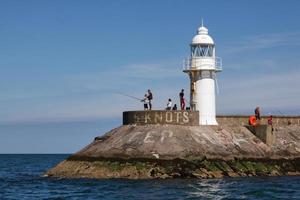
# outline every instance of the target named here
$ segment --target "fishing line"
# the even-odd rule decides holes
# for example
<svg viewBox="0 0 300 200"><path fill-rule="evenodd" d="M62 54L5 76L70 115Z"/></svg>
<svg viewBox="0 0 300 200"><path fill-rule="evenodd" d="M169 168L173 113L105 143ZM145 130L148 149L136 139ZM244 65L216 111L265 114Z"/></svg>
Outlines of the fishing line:
<svg viewBox="0 0 300 200"><path fill-rule="evenodd" d="M143 99L138 98L134 96L123 93L119 92L114 92L114 93L119 95L124 96L137 100L142 101Z"/></svg>

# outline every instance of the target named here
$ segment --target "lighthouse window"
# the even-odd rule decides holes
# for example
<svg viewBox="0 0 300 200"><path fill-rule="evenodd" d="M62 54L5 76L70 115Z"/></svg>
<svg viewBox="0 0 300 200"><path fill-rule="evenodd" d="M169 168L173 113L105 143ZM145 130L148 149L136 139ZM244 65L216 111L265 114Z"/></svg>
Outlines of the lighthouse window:
<svg viewBox="0 0 300 200"><path fill-rule="evenodd" d="M213 46L211 45L198 45L196 46L192 46L191 48L192 56L195 57L212 57L213 55Z"/></svg>

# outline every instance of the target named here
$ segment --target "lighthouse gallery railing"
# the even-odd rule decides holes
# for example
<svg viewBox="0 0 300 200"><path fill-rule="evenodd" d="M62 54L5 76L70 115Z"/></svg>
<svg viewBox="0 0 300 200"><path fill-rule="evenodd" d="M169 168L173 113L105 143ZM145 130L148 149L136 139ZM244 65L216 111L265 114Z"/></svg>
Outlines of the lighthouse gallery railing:
<svg viewBox="0 0 300 200"><path fill-rule="evenodd" d="M219 57L215 57L214 62L210 62L212 61L210 60L214 58L195 58L190 58L190 57L183 60L183 69L184 71L189 70L193 70L205 68L212 69L214 68L217 71L222 71L222 59ZM216 66L213 66L214 65Z"/></svg>

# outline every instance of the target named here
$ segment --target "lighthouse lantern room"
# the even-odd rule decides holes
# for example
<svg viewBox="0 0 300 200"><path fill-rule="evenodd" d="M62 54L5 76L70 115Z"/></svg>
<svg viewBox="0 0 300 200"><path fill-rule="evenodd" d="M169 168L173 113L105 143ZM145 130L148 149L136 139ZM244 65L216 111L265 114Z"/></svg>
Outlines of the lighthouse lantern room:
<svg viewBox="0 0 300 200"><path fill-rule="evenodd" d="M191 53L189 57L184 60L183 67L183 71L189 75L190 79L190 106L191 110L199 111L199 125L217 125L216 116L216 103L215 99L216 87L216 73L222 71L222 65L221 58L215 56L215 45L213 40L208 34L208 29L204 27L202 22L202 26L199 28L190 45L191 49Z"/></svg>

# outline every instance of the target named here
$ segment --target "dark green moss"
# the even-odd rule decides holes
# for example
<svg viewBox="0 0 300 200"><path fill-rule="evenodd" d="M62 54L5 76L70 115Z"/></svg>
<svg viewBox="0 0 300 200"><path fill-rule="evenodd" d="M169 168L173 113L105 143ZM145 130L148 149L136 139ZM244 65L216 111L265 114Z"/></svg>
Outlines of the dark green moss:
<svg viewBox="0 0 300 200"><path fill-rule="evenodd" d="M228 164L224 161L217 161L219 162L215 162L215 166L221 171L225 171L226 172L231 171L231 169L229 165L226 165Z"/></svg>
<svg viewBox="0 0 300 200"><path fill-rule="evenodd" d="M134 163L134 165L135 166L137 170L144 170L149 168L148 164L146 163L141 162L138 162Z"/></svg>
<svg viewBox="0 0 300 200"><path fill-rule="evenodd" d="M290 172L295 173L299 173L300 169L299 159L291 160L265 160L259 159L253 160L247 159L249 160L243 159L245 160L237 159L228 161L220 160L205 159L197 160L184 160L180 159L168 160L161 160L155 159L151 160L141 159L128 159L124 160L120 159L119 160L113 159L103 159L101 160L93 161L89 161L95 166L100 168L103 167L108 169L112 171L120 171L125 168L130 167L134 167L138 171L142 173L146 173L152 171L153 177L158 177L164 175L171 177L196 177L192 174L202 173L200 169L204 169L210 173L217 173L230 176L229 175L233 173L244 176L269 175L284 175Z"/></svg>
<svg viewBox="0 0 300 200"><path fill-rule="evenodd" d="M208 160L204 160L203 162L202 160L202 164L206 170L207 169L209 171L219 171L219 169L217 165L215 164L219 161Z"/></svg>
<svg viewBox="0 0 300 200"><path fill-rule="evenodd" d="M232 169L236 172L241 173L245 173L247 171L244 165L238 160L234 160L229 162L231 164L229 164Z"/></svg>

